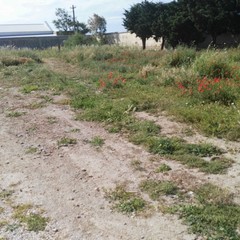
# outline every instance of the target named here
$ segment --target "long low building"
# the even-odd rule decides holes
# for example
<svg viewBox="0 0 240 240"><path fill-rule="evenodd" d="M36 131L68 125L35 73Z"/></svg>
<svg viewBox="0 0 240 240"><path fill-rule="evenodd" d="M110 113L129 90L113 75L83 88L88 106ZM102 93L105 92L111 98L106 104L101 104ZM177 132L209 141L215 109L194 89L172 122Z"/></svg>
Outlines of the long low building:
<svg viewBox="0 0 240 240"><path fill-rule="evenodd" d="M39 24L0 24L0 46L6 47L27 48L44 48L56 46L60 46L63 42L63 41L67 39L67 36L57 36L47 22Z"/></svg>
<svg viewBox="0 0 240 240"><path fill-rule="evenodd" d="M36 36L53 36L55 35L53 30L51 28L47 22L46 22L42 24L0 24L0 38L8 38L17 37Z"/></svg>

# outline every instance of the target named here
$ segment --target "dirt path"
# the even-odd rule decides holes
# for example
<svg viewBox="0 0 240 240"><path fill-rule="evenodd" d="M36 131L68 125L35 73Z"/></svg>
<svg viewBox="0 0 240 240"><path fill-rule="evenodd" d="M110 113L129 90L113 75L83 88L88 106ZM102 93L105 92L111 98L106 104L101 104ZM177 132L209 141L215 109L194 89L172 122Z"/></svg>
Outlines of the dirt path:
<svg viewBox="0 0 240 240"><path fill-rule="evenodd" d="M0 189L13 191L10 203L0 198L1 207L5 209L1 215L1 219L8 221L8 225L12 226L15 222L10 217L13 211L12 206L20 204L31 204L44 211L44 216L48 217L49 221L46 230L38 233L30 232L22 227L18 227L12 231L6 231L7 227L0 228L0 236L9 239L20 239L24 240L37 239L132 239L165 239L195 239L193 235L187 234L187 228L177 218L173 216L156 213L149 217L126 216L111 209L111 205L104 197L104 189L114 188L119 183L126 182L130 190L135 188L139 181L144 178L147 173L140 173L133 170L130 165L132 160L137 159L148 162L150 155L142 149L131 144L116 134L109 134L100 126L94 123L74 121L74 113L66 106L48 103L43 108L29 109L33 102L39 102L46 93L33 93L29 95L22 95L14 88L7 89L1 88L0 113ZM77 144L72 146L58 147L57 143L62 137L77 138ZM88 143L94 136L100 136L106 140L104 146L99 150ZM13 112L25 112L21 117L7 117L7 114ZM35 153L27 153L30 149L36 149Z"/></svg>
<svg viewBox="0 0 240 240"><path fill-rule="evenodd" d="M111 134L105 131L103 127L95 123L83 122L74 120L75 113L67 106L58 104L60 96L51 96L51 93L43 92L33 92L27 95L22 95L17 88L6 88L2 85L0 91L0 192L7 191L11 192L11 196L6 199L0 196L0 218L6 222L2 228L0 219L0 239L27 240L49 239L70 240L101 240L111 239L116 240L123 239L136 240L140 239L155 240L188 240L201 239L188 233L187 228L176 216L164 215L157 211L148 216L127 216L112 209L109 201L105 199L105 189L114 188L117 184L125 183L130 191L135 192L140 181L154 176L157 165L149 160L153 157L143 149L130 143L119 134ZM208 181L230 188L233 192L239 193L240 188L239 165L239 145L235 143L228 143L227 148L236 149L234 156L236 162L227 175L207 175L194 170L190 170L175 162L168 162L172 169L171 173L167 175L158 175L157 178L173 179L188 188L194 183L195 185ZM14 207L20 204L33 204L35 211L39 211L49 219L46 229L37 233L28 231L24 226L17 226L14 217ZM138 118L152 119L162 126L166 134L180 134L184 126L174 122L163 116L157 118L140 112ZM104 144L100 149L93 146L89 143L96 135L106 140ZM75 145L59 146L58 141L64 137L78 140ZM137 171L130 165L135 160L141 160L145 171ZM206 141L199 134L194 140ZM15 112L25 114L13 118ZM46 63L53 69L54 61ZM53 98L52 102L43 100ZM163 158L157 162L159 166L159 161L166 162ZM60 66L56 71L62 71ZM188 141L195 141L189 137ZM221 147L226 146L223 141ZM221 143L214 140L217 145Z"/></svg>

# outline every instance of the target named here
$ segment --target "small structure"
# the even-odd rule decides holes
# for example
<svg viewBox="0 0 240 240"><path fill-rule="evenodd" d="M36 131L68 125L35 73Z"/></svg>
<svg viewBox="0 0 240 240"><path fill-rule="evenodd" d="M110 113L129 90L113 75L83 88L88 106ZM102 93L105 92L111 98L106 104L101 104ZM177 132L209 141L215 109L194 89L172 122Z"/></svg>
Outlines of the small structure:
<svg viewBox="0 0 240 240"><path fill-rule="evenodd" d="M0 24L0 46L9 46L19 48L46 48L56 46L60 47L64 40L68 39L67 38L66 36L57 36L47 22L46 22L42 24Z"/></svg>

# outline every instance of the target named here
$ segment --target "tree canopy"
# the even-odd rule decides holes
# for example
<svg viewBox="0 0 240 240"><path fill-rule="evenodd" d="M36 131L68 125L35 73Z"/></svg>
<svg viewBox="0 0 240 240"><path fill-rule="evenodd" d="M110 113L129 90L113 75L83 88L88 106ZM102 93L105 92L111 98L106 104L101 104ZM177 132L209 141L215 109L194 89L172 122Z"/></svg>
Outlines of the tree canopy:
<svg viewBox="0 0 240 240"><path fill-rule="evenodd" d="M199 1L195 0L179 0L179 3L182 3L186 8L192 21L193 21L196 27L202 32L209 33L212 37L213 44L217 44L216 43L217 36L223 33L236 31L235 25L240 22L240 18L238 16L238 10L237 12L238 5L238 1L234 0L203 0Z"/></svg>
<svg viewBox="0 0 240 240"><path fill-rule="evenodd" d="M179 0L166 3L156 2L158 3L149 2L146 0L142 2L132 5L129 10L125 10L124 14L123 25L128 31L135 34L142 39L143 49L146 47L146 39L153 37L157 40L162 37L164 43L165 39L173 48L179 44L192 45L204 40L204 36L208 34L212 37L212 41L215 46L217 38L221 33L240 33L240 0Z"/></svg>
<svg viewBox="0 0 240 240"><path fill-rule="evenodd" d="M106 27L107 23L104 17L102 17L96 14L93 14L93 16L89 18L88 23L89 28L93 35L95 35L102 36L106 31Z"/></svg>
<svg viewBox="0 0 240 240"><path fill-rule="evenodd" d="M89 32L89 29L88 29L86 24L78 21L76 19L74 22L72 18L65 9L59 8L57 8L55 14L57 16L57 20L54 20L53 23L58 30L61 31L65 32L70 31L75 31L85 34Z"/></svg>
<svg viewBox="0 0 240 240"><path fill-rule="evenodd" d="M142 39L143 49L147 48L146 47L146 40L152 36L153 34L152 30L153 18L154 15L156 10L155 3L144 1L145 2L134 4L136 5L131 6L130 10L125 10L124 14L125 18L123 20L123 25L126 29L132 33L134 33L139 37Z"/></svg>

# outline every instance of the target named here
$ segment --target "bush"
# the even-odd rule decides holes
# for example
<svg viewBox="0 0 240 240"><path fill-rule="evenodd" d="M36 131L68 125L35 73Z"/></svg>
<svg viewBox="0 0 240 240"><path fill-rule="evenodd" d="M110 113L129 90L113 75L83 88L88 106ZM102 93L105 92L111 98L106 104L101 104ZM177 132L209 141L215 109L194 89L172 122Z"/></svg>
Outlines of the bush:
<svg viewBox="0 0 240 240"><path fill-rule="evenodd" d="M195 60L196 54L196 50L191 48L179 47L177 49L172 52L172 54L167 55L167 64L172 67L188 66L189 65Z"/></svg>
<svg viewBox="0 0 240 240"><path fill-rule="evenodd" d="M88 36L78 33L75 34L71 36L64 42L64 46L67 47L74 47L80 45L88 45L97 44L97 40L92 37L93 36Z"/></svg>
<svg viewBox="0 0 240 240"><path fill-rule="evenodd" d="M198 73L201 77L216 78L230 78L232 75L232 69L230 65L229 61L226 55L226 53L222 52L204 52L200 57L195 60L194 64L194 68Z"/></svg>

